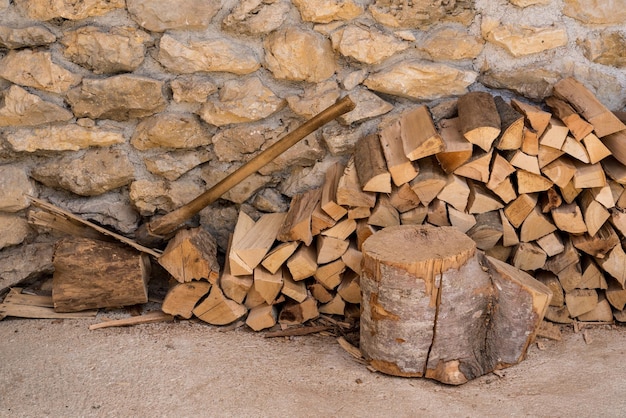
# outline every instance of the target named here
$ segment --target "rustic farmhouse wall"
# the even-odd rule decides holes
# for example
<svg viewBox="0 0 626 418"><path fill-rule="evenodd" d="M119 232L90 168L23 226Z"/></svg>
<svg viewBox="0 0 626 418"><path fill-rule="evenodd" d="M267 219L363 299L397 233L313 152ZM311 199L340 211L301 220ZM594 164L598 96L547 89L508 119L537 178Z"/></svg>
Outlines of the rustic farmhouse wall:
<svg viewBox="0 0 626 418"><path fill-rule="evenodd" d="M470 90L486 89L539 102L559 79L572 75L585 84L611 110L621 110L626 103L626 1L587 0L401 0L84 0L0 0L0 288L50 270L51 240L27 224L28 194L37 196L125 234L131 234L143 220L186 203L306 119L349 92L358 109L319 130L203 211L198 219L224 246L241 204L248 211L286 211L291 195L321 184L326 167L352 153L356 140L377 129L380 122L422 102L430 105L434 118L449 116L452 99Z"/></svg>

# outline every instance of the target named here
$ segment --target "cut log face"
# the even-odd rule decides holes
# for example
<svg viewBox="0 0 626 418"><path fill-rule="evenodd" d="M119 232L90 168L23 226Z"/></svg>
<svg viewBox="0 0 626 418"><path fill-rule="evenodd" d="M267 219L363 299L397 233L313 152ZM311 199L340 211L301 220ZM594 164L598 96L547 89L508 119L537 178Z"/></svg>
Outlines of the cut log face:
<svg viewBox="0 0 626 418"><path fill-rule="evenodd" d="M440 135L437 131L434 125L431 114L426 106L420 106L415 109L408 112L403 115L400 120L401 134L405 155L412 161L439 153L444 150L444 144Z"/></svg>
<svg viewBox="0 0 626 418"><path fill-rule="evenodd" d="M575 109L592 125L597 136L601 138L616 132L626 129L626 126L609 110L581 83L570 76L558 82L554 86L554 95L561 99L566 101Z"/></svg>
<svg viewBox="0 0 626 418"><path fill-rule="evenodd" d="M337 203L337 191L339 180L343 173L345 167L339 163L334 163L327 171L325 175L325 181L322 190L320 206L323 211L330 216L333 220L337 221L347 214L347 210Z"/></svg>
<svg viewBox="0 0 626 418"><path fill-rule="evenodd" d="M371 134L362 138L357 142L354 155L355 165L362 191L370 192L391 193L391 176L387 168L386 162L380 142L377 134Z"/></svg>
<svg viewBox="0 0 626 418"><path fill-rule="evenodd" d="M247 311L246 307L236 302L225 297L219 286L212 286L208 297L193 309L193 314L200 319L212 325L227 325L244 316Z"/></svg>
<svg viewBox="0 0 626 418"><path fill-rule="evenodd" d="M438 123L442 139L444 143L444 150L436 154L436 157L443 170L447 173L451 173L465 163L472 157L473 151L473 145L465 139L460 130L458 118L452 119L442 120Z"/></svg>
<svg viewBox="0 0 626 418"><path fill-rule="evenodd" d="M217 244L215 239L201 227L184 230L178 232L172 240L170 240L162 255L158 259L159 264L163 267L178 281L182 283L189 282L193 280L207 279L211 283L215 284L219 276L220 268L217 258Z"/></svg>
<svg viewBox="0 0 626 418"><path fill-rule="evenodd" d="M404 152L401 134L401 126L399 120L395 120L380 131L379 136L380 143L386 162L387 168L395 185L400 186L412 180L418 173L413 164L405 154Z"/></svg>
<svg viewBox="0 0 626 418"><path fill-rule="evenodd" d="M491 371L512 365L522 360L537 330L550 301L551 293L548 288L524 273L502 262L487 258L477 251L472 241L454 228L437 228L429 226L399 226L382 230L366 241L363 248L361 339L361 351L373 367L385 373L400 376L425 376L449 384L460 384ZM468 298L468 294L481 296ZM526 330L519 334L513 330ZM424 251L413 251L417 247Z"/></svg>
<svg viewBox="0 0 626 418"><path fill-rule="evenodd" d="M362 191L359 182L358 176L355 165L354 157L351 157L346 166L338 182L336 194L336 200L339 205L350 207L374 207L376 200L376 194L371 192L366 192Z"/></svg>
<svg viewBox="0 0 626 418"><path fill-rule="evenodd" d="M179 283L169 290L163 302L161 310L165 313L187 319L192 318L192 312L199 300L208 293L211 287L211 283L204 281L196 281L188 283Z"/></svg>
<svg viewBox="0 0 626 418"><path fill-rule="evenodd" d="M64 238L55 245L53 263L54 267L52 296L55 312L76 312L91 309L126 306L146 303L148 299L147 283L150 277L150 262L147 255L121 244L84 238Z"/></svg>
<svg viewBox="0 0 626 418"><path fill-rule="evenodd" d="M494 101L501 120L501 133L496 142L496 148L500 150L514 150L520 148L522 143L524 124L524 116L516 110L500 96L495 96Z"/></svg>
<svg viewBox="0 0 626 418"><path fill-rule="evenodd" d="M493 96L486 92L470 92L460 97L457 104L458 108L460 129L464 136L469 142L478 146L485 151L489 151L494 141L501 134L501 120Z"/></svg>

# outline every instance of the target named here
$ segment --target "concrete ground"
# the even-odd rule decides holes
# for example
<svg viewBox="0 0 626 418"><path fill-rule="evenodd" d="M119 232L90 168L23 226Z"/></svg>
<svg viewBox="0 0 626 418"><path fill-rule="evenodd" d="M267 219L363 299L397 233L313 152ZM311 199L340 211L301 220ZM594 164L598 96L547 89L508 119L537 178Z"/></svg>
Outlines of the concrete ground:
<svg viewBox="0 0 626 418"><path fill-rule="evenodd" d="M586 340L582 332L574 333L571 327L564 327L563 341L539 340L542 349L533 344L525 361L501 372L502 376L489 374L458 387L447 386L425 379L392 377L369 371L340 347L333 337L316 335L298 337L264 338L262 334L239 329L225 332L201 323L188 321L103 329L90 331L88 326L101 320L32 320L8 318L0 322L0 417L274 417L278 416L301 417L319 416L342 417L573 417L618 417L626 415L625 378L626 328L602 326L586 329Z"/></svg>

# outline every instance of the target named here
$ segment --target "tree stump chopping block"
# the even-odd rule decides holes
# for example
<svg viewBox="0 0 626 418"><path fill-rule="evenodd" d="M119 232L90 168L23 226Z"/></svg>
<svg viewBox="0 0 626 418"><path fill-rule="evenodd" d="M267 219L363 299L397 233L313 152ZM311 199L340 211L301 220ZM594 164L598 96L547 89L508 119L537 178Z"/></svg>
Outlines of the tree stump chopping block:
<svg viewBox="0 0 626 418"><path fill-rule="evenodd" d="M481 375L515 364L522 360L537 331L551 298L551 291L526 273L484 255L470 238L455 228L423 225L404 225L386 228L374 234L364 242L361 284L362 302L360 345L361 351L375 369L391 375L410 377L427 377L449 384L461 384Z"/></svg>

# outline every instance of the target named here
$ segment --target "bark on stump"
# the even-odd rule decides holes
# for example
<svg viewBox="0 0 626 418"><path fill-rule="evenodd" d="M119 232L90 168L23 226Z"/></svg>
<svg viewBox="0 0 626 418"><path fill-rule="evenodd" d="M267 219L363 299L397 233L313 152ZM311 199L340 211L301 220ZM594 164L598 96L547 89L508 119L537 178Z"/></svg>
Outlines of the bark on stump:
<svg viewBox="0 0 626 418"><path fill-rule="evenodd" d="M383 229L366 240L363 245L363 265L361 281L362 301L360 348L375 369L391 375L410 377L427 377L449 384L461 384L492 371L510 366L523 360L527 349L534 338L551 298L551 292L547 287L520 270L484 255L469 237L452 227L434 227L426 225L403 225Z"/></svg>

